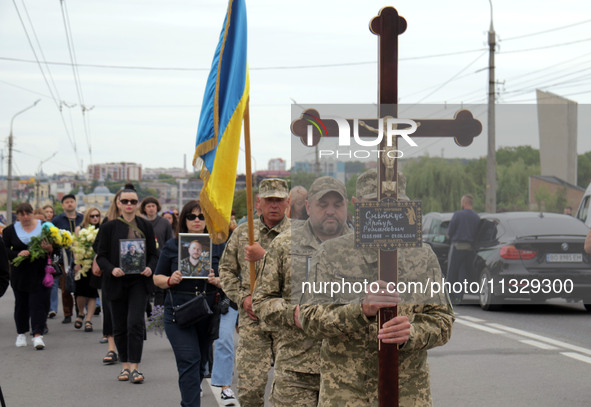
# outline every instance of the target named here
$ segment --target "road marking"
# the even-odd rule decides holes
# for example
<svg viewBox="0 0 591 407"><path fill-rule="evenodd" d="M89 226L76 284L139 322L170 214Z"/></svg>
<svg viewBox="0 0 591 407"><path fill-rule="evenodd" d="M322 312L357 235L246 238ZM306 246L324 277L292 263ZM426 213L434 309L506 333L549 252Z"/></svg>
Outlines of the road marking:
<svg viewBox="0 0 591 407"><path fill-rule="evenodd" d="M525 339L524 340L520 340L520 342L526 344L546 350L557 350L560 348L545 343L533 340L529 340Z"/></svg>
<svg viewBox="0 0 591 407"><path fill-rule="evenodd" d="M591 364L591 357L584 356L574 352L561 352L562 355L581 361L586 363Z"/></svg>
<svg viewBox="0 0 591 407"><path fill-rule="evenodd" d="M552 345L562 348L571 350L591 356L591 349L589 349L574 345L561 341L535 334L522 330L510 327L495 323L488 323L487 325L501 330L509 332L529 338Z"/></svg>
<svg viewBox="0 0 591 407"><path fill-rule="evenodd" d="M504 331L492 328L485 325L480 325L476 323L470 322L466 320L457 317L455 322L476 329L490 333L495 334L507 335Z"/></svg>
<svg viewBox="0 0 591 407"><path fill-rule="evenodd" d="M478 323L483 323L486 321L484 320L479 318L468 316L462 316L461 318L468 321Z"/></svg>

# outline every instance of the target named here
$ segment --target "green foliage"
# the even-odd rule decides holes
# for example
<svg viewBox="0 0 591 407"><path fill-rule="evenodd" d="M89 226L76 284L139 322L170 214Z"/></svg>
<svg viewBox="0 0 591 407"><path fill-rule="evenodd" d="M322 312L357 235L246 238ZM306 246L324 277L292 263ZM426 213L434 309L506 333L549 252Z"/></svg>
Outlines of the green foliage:
<svg viewBox="0 0 591 407"><path fill-rule="evenodd" d="M236 221L247 215L247 201L246 203L247 196L247 192L245 189L239 191L234 194L233 207L232 205L233 212L234 210ZM253 196L252 198L254 203L254 191L253 192ZM254 209L254 204L253 205L253 211Z"/></svg>
<svg viewBox="0 0 591 407"><path fill-rule="evenodd" d="M316 176L314 173L302 171L298 171L291 174L291 184L290 188L300 185L308 190L313 182L316 178Z"/></svg>
<svg viewBox="0 0 591 407"><path fill-rule="evenodd" d="M511 162L507 165L497 166L497 211L523 211L529 209L529 177L533 175L540 175L540 165L527 165L521 158L517 158L516 161Z"/></svg>
<svg viewBox="0 0 591 407"><path fill-rule="evenodd" d="M496 151L496 160L497 166L506 166L519 159L523 161L526 166L535 166L540 164L539 150L535 149L530 146L518 146L516 147L505 147L501 148Z"/></svg>
<svg viewBox="0 0 591 407"><path fill-rule="evenodd" d="M406 163L402 169L407 179L407 195L414 200L421 200L423 213L434 211L439 212L451 212L458 209L461 197L468 192L478 198L478 192L482 186L477 185L473 176L468 171L469 167L465 164L458 160L451 161L440 158L423 157ZM483 205L481 200L475 199L475 210L479 211Z"/></svg>
<svg viewBox="0 0 591 407"><path fill-rule="evenodd" d="M555 212L562 213L563 209L567 204L566 193L566 187L562 187L557 191L553 193L548 190L545 186L541 186L536 192L534 197L536 201L537 206L537 210L547 212Z"/></svg>
<svg viewBox="0 0 591 407"><path fill-rule="evenodd" d="M158 174L158 181L164 182L169 184L172 185L176 185L177 183L176 179L171 175L167 174L161 174Z"/></svg>

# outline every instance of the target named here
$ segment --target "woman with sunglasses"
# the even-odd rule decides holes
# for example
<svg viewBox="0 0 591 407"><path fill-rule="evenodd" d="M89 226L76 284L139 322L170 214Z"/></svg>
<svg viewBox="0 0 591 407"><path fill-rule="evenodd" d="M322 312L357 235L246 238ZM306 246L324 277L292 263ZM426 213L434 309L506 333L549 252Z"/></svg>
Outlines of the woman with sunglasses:
<svg viewBox="0 0 591 407"><path fill-rule="evenodd" d="M144 314L149 295L153 290L152 274L157 264L157 255L153 228L147 220L136 215L138 196L133 185L127 184L121 193L117 202L117 206L121 215L116 219L108 222L101 227L98 238L99 242L97 262L103 273L104 285L104 294L111 300L111 310L115 343L123 368L117 379L121 381L130 381L134 383L143 383L144 375L138 370L142 354L145 329ZM142 240L145 248L145 268L136 274L126 274L120 265L121 240L127 239Z"/></svg>
<svg viewBox="0 0 591 407"><path fill-rule="evenodd" d="M74 271L78 274L75 278L75 288L74 292L78 313L74 325L75 329L80 329L84 323L84 332L93 332L92 316L93 318L96 308L96 300L98 296L98 290L90 285L92 274L89 269L84 276L80 272L82 266L75 264ZM98 230L100 226L101 214L99 209L95 207L90 207L85 213L81 225L77 226L74 233L78 236L81 230L93 226ZM86 315L83 313L86 307Z"/></svg>
<svg viewBox="0 0 591 407"><path fill-rule="evenodd" d="M180 305L194 298L196 291L202 292L206 290L209 306L213 309L217 288L203 279L184 279L179 269L178 246L178 239L173 238L166 243L161 251L153 282L159 287L167 291L164 306L164 321L165 331L170 342L175 355L179 377L178 381L181 394L181 406L190 407L200 406L200 388L196 385L201 383L208 358L208 350L211 343L208 332L211 318L205 318L194 325L186 328L179 327L173 320L173 305ZM201 212L199 201L194 200L187 203L183 208L179 218L178 233L205 233L204 217ZM212 266L215 270L221 254L219 250L215 250L218 245L214 245L212 256ZM215 282L219 285L219 279Z"/></svg>

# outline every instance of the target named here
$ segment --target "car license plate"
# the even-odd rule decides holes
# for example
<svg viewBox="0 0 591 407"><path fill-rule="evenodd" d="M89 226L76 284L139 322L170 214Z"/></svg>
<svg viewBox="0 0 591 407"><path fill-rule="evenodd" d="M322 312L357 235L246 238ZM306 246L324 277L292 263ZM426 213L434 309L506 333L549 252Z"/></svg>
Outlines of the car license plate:
<svg viewBox="0 0 591 407"><path fill-rule="evenodd" d="M583 258L581 253L551 253L546 255L546 260L548 263L561 262L582 262Z"/></svg>

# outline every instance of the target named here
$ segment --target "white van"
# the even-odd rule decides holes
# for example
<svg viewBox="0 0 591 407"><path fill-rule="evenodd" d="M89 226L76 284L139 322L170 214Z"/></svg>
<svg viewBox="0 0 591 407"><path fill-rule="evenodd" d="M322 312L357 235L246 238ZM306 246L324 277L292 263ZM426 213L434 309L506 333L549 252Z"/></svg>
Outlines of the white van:
<svg viewBox="0 0 591 407"><path fill-rule="evenodd" d="M580 220L584 223L591 228L591 182L586 190L584 195L582 199L576 214L576 218Z"/></svg>

